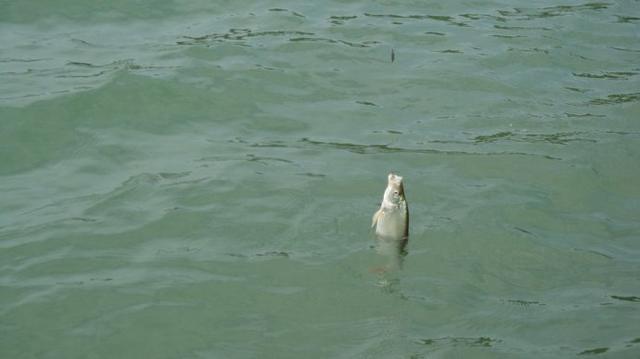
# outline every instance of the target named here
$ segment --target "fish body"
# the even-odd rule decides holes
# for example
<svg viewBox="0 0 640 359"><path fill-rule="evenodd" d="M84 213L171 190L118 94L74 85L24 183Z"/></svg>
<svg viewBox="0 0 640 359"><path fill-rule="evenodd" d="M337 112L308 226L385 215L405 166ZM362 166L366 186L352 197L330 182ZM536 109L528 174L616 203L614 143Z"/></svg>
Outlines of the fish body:
<svg viewBox="0 0 640 359"><path fill-rule="evenodd" d="M373 215L372 226L375 230L376 235L382 239L389 239L407 241L409 233L409 212L404 190L403 182L403 178L391 172L388 176L388 183L384 193L381 205L378 211Z"/></svg>

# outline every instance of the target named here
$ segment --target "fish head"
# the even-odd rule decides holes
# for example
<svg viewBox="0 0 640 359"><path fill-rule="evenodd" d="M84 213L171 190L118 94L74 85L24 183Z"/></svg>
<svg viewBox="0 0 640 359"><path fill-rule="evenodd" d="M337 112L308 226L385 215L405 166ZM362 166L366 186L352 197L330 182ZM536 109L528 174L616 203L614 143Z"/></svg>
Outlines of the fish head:
<svg viewBox="0 0 640 359"><path fill-rule="evenodd" d="M405 200L404 196L403 181L402 183L403 177L400 176L393 173L388 174L388 182L387 187L385 191L383 201L391 204L396 205L400 203Z"/></svg>

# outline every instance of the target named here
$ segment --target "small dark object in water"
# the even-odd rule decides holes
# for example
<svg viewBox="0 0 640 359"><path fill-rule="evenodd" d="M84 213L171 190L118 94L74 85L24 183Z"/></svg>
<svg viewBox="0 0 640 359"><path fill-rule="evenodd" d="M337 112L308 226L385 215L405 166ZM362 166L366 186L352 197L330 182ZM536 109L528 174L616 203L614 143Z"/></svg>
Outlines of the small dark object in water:
<svg viewBox="0 0 640 359"><path fill-rule="evenodd" d="M391 62L393 63L395 60L395 53L393 47L391 50Z"/></svg>

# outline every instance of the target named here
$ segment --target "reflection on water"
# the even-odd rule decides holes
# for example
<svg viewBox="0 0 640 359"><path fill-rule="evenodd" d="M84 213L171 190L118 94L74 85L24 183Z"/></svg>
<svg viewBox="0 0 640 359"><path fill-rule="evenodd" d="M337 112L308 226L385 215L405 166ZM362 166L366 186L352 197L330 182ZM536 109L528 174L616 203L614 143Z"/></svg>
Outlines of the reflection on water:
<svg viewBox="0 0 640 359"><path fill-rule="evenodd" d="M376 235L375 239L376 243L374 247L381 263L374 267L370 268L370 272L377 274L377 285L388 293L397 293L400 282L401 271L404 263L405 258L408 254L407 246L408 242L408 238L394 238L384 237Z"/></svg>
<svg viewBox="0 0 640 359"><path fill-rule="evenodd" d="M397 239L395 238L388 238L377 236L376 241L376 252L385 259L384 272L401 270L405 258L408 253L407 248L408 238Z"/></svg>

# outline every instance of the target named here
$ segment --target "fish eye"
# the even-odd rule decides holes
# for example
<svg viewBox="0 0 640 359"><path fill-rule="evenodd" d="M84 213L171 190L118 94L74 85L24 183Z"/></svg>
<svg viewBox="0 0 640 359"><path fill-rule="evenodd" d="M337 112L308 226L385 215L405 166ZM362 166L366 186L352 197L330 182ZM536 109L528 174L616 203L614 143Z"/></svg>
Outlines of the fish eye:
<svg viewBox="0 0 640 359"><path fill-rule="evenodd" d="M400 193L398 191L394 191L394 194L397 195Z"/></svg>

